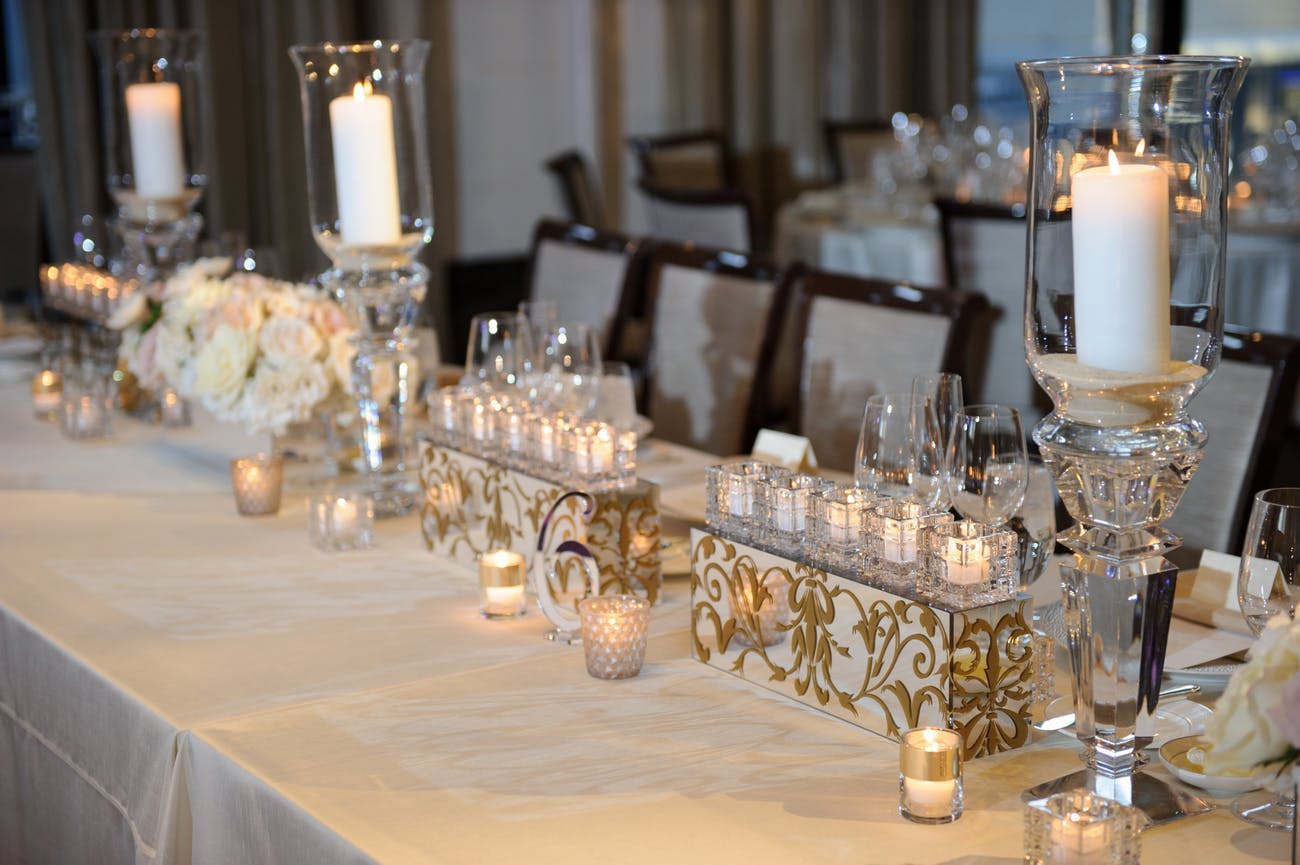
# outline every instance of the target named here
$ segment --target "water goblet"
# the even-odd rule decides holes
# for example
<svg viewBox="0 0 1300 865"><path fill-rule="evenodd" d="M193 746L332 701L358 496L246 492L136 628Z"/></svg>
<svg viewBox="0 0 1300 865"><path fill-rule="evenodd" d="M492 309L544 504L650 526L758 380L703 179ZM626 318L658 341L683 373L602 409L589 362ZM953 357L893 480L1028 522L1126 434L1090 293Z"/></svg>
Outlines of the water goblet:
<svg viewBox="0 0 1300 865"><path fill-rule="evenodd" d="M952 504L964 518L999 526L1005 525L1022 505L1028 485L1027 450L1019 413L1016 409L999 405L976 405L963 408L956 422L946 458Z"/></svg>
<svg viewBox="0 0 1300 865"><path fill-rule="evenodd" d="M855 463L855 483L858 487L889 497L910 499L931 509L944 509L947 504L939 426L933 405L923 399L915 399L909 394L881 394L869 398L865 409Z"/></svg>

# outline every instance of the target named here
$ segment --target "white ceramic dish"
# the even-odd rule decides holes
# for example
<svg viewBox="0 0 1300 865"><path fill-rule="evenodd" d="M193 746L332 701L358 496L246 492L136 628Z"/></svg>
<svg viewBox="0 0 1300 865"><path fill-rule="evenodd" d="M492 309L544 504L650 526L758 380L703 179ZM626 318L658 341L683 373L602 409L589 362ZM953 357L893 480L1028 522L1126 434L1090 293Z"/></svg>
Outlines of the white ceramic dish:
<svg viewBox="0 0 1300 865"><path fill-rule="evenodd" d="M1261 786L1257 775L1208 775L1198 769L1198 764L1188 758L1187 754L1194 748L1205 746L1197 734L1167 740L1159 749L1159 756L1162 763L1173 776L1187 784L1221 795L1235 795L1253 790Z"/></svg>
<svg viewBox="0 0 1300 865"><path fill-rule="evenodd" d="M1200 685L1207 690L1214 689L1223 690L1232 674L1243 665L1238 662L1222 662L1216 661L1181 669L1164 669L1164 676L1174 683L1192 683Z"/></svg>

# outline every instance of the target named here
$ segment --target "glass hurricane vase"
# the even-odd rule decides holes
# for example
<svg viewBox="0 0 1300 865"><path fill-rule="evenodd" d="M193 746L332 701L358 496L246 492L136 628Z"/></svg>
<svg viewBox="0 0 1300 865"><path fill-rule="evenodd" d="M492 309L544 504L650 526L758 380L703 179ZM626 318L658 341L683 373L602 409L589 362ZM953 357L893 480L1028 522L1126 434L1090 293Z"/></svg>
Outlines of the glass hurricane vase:
<svg viewBox="0 0 1300 865"><path fill-rule="evenodd" d="M110 225L119 237L121 251L111 264L115 276L151 280L168 276L177 266L192 261L204 220L195 210L208 183L202 119L204 115L202 34L193 30L148 29L97 31L90 35L99 66L104 168L109 193L118 211Z"/></svg>
<svg viewBox="0 0 1300 865"><path fill-rule="evenodd" d="M340 301L357 327L353 381L361 422L362 461L379 516L395 516L411 510L416 500L410 415L419 379L411 330L427 287L428 271L416 258L433 236L433 214L423 76L429 43L417 40L295 46L289 52L299 72L312 229L318 244L333 264L321 277L321 284Z"/></svg>
<svg viewBox="0 0 1300 865"><path fill-rule="evenodd" d="M1091 747L1085 784L1098 794L1132 805L1139 750L1136 730L1139 714L1155 711L1177 571L1163 556L1180 542L1160 524L1172 514L1201 457L1206 438L1203 426L1187 414L1188 405L1217 367L1221 350L1229 114L1249 61L1241 58L1149 56L1028 61L1017 65L1031 113L1025 336L1027 363L1055 406L1032 433L1075 524L1058 537L1076 556L1061 570L1079 737Z"/></svg>

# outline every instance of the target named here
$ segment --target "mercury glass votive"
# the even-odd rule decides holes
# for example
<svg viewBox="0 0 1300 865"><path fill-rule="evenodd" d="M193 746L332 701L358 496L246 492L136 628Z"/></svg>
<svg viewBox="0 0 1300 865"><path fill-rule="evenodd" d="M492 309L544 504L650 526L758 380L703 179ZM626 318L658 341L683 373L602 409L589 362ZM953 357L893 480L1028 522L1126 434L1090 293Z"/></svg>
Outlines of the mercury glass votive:
<svg viewBox="0 0 1300 865"><path fill-rule="evenodd" d="M749 459L712 466L706 469L706 518L709 525L731 538L744 542L749 542L759 519L757 484L768 479L790 474L789 470L763 461Z"/></svg>
<svg viewBox="0 0 1300 865"><path fill-rule="evenodd" d="M52 420L58 418L63 404L63 376L55 370L46 368L33 377L31 385L32 400L35 417L40 420Z"/></svg>
<svg viewBox="0 0 1300 865"><path fill-rule="evenodd" d="M365 549L371 546L374 517L374 504L371 496L363 492L325 492L312 495L308 501L309 539L314 546L326 552Z"/></svg>
<svg viewBox="0 0 1300 865"><path fill-rule="evenodd" d="M605 595L585 598L578 605L582 630L582 639L587 670L591 676L603 679L618 679L637 676L643 664L648 635L649 603L644 599L630 595Z"/></svg>
<svg viewBox="0 0 1300 865"><path fill-rule="evenodd" d="M925 594L950 603L992 602L1013 598L1018 590L1018 541L1015 532L968 520L962 520L933 526L923 534L925 560L919 589Z"/></svg>
<svg viewBox="0 0 1300 865"><path fill-rule="evenodd" d="M485 553L479 558L480 612L484 618L493 619L516 618L526 613L526 595L525 590L526 562L523 556L513 551L501 549Z"/></svg>
<svg viewBox="0 0 1300 865"><path fill-rule="evenodd" d="M933 727L918 727L903 733L900 740L900 814L907 819L921 824L939 824L953 822L961 816L963 808L961 738L955 731Z"/></svg>
<svg viewBox="0 0 1300 865"><path fill-rule="evenodd" d="M1082 790L1074 790L1056 794L1028 804L1025 810L1025 851L1024 862L1028 865L1138 865L1140 858L1140 819L1137 811L1133 808Z"/></svg>
<svg viewBox="0 0 1300 865"><path fill-rule="evenodd" d="M784 556L796 558L801 554L808 516L810 495L815 491L833 486L832 482L814 475L800 474L788 474L766 478L758 484L759 512L759 529L755 532L754 540L762 546Z"/></svg>
<svg viewBox="0 0 1300 865"><path fill-rule="evenodd" d="M917 589L923 564L922 537L926 530L940 524L953 522L949 512L935 512L918 503L902 500L889 500L879 504L868 512L865 519L864 566L870 576L893 588Z"/></svg>
<svg viewBox="0 0 1300 865"><path fill-rule="evenodd" d="M273 515L279 511L283 481L283 458L277 455L259 454L252 456L233 459L230 464L232 483L237 510L242 516Z"/></svg>
<svg viewBox="0 0 1300 865"><path fill-rule="evenodd" d="M866 515L881 499L871 493L855 487L832 486L816 490L809 497L810 510L804 538L804 556L811 562L842 575L850 576L857 575L861 568L861 554Z"/></svg>

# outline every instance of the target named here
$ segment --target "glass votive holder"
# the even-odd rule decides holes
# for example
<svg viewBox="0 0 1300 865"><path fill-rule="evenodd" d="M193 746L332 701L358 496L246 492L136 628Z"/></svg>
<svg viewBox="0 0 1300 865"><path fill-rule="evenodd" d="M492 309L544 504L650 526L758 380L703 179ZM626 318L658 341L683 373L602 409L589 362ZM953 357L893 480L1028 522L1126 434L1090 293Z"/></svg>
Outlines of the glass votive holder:
<svg viewBox="0 0 1300 865"><path fill-rule="evenodd" d="M613 428L609 424L601 422L588 422L575 425L569 433L568 440L572 469L579 478L597 486L613 481L615 476L615 440Z"/></svg>
<svg viewBox="0 0 1300 865"><path fill-rule="evenodd" d="M480 612L484 618L493 619L516 618L526 613L526 594L525 590L526 564L525 558L519 553L503 549L486 552L479 558Z"/></svg>
<svg viewBox="0 0 1300 865"><path fill-rule="evenodd" d="M578 605L581 620L582 638L587 670L590 676L603 679L617 679L637 676L643 664L648 635L649 605L647 600L631 595L602 595L583 599Z"/></svg>
<svg viewBox="0 0 1300 865"><path fill-rule="evenodd" d="M815 491L833 486L831 481L813 475L801 474L790 474L766 478L757 485L760 515L758 522L759 527L754 536L755 542L781 555L796 557L801 553L808 515L810 495Z"/></svg>
<svg viewBox="0 0 1300 865"><path fill-rule="evenodd" d="M635 486L637 479L637 461L638 437L636 431L621 431L616 433L615 442L615 476L616 486L621 489L625 489Z"/></svg>
<svg viewBox="0 0 1300 865"><path fill-rule="evenodd" d="M477 396L464 404L465 418L465 444L468 450L481 456L487 456L494 450L497 413L491 401Z"/></svg>
<svg viewBox="0 0 1300 865"><path fill-rule="evenodd" d="M930 511L918 503L895 499L882 502L869 510L865 518L864 547L864 566L869 576L892 588L918 589L923 562L922 538L926 530L943 523L951 523L953 519L951 513Z"/></svg>
<svg viewBox="0 0 1300 865"><path fill-rule="evenodd" d="M1032 639L1032 659L1033 679L1031 689L1031 702L1044 705L1056 698L1055 672L1056 668L1056 643L1051 637L1041 633L1034 633Z"/></svg>
<svg viewBox="0 0 1300 865"><path fill-rule="evenodd" d="M531 455L535 468L540 472L544 472L549 467L555 466L559 460L559 430L554 416L541 412L530 415L530 428L529 439L532 446Z"/></svg>
<svg viewBox="0 0 1300 865"><path fill-rule="evenodd" d="M765 480L790 474L789 470L760 460L747 459L713 466L706 469L706 518L709 525L732 539L747 542L751 539L760 519L758 508L758 484Z"/></svg>
<svg viewBox="0 0 1300 865"><path fill-rule="evenodd" d="M159 419L162 427L173 428L185 427L191 425L191 418L188 404L173 387L165 387L159 395Z"/></svg>
<svg viewBox="0 0 1300 865"><path fill-rule="evenodd" d="M232 483L237 510L243 516L271 515L277 513L280 505L283 482L283 458L277 455L257 454L257 455L233 459L230 464Z"/></svg>
<svg viewBox="0 0 1300 865"><path fill-rule="evenodd" d="M104 377L87 373L79 376L71 376L65 379L62 394L62 432L72 439L90 439L108 437L111 433L111 398L110 381Z"/></svg>
<svg viewBox="0 0 1300 865"><path fill-rule="evenodd" d="M497 449L506 465L519 466L523 464L527 442L526 413L515 406L505 406L501 412L496 422Z"/></svg>
<svg viewBox="0 0 1300 865"><path fill-rule="evenodd" d="M42 370L33 377L31 385L32 400L35 417L40 420L53 420L59 417L63 403L63 377L59 372L48 368Z"/></svg>
<svg viewBox="0 0 1300 865"><path fill-rule="evenodd" d="M311 495L308 503L309 539L314 546L326 552L367 549L371 546L374 517L374 501L369 494L357 492L325 492Z"/></svg>
<svg viewBox="0 0 1300 865"><path fill-rule="evenodd" d="M1113 800L1104 798L1081 789L1059 793L1030 803L1025 808L1025 864L1030 865L1138 865L1140 858L1140 818L1136 810Z"/></svg>
<svg viewBox="0 0 1300 865"><path fill-rule="evenodd" d="M778 572L770 571L760 576L756 575L751 579L740 579L732 585L730 595L732 615L738 625L733 638L741 646L774 646L784 641L790 624L789 586L785 577Z"/></svg>
<svg viewBox="0 0 1300 865"><path fill-rule="evenodd" d="M457 385L440 389L430 394L427 398L431 430L430 436L436 444L446 447L457 447L459 443L459 434L462 413L461 390Z"/></svg>
<svg viewBox="0 0 1300 865"><path fill-rule="evenodd" d="M1013 598L1018 590L1018 541L1015 532L968 520L936 524L923 533L924 555L922 578L918 587L923 594L951 603L991 602Z"/></svg>
<svg viewBox="0 0 1300 865"><path fill-rule="evenodd" d="M926 824L952 823L961 816L963 808L961 738L955 731L934 727L918 727L903 733L900 740L900 814L911 821Z"/></svg>
<svg viewBox="0 0 1300 865"><path fill-rule="evenodd" d="M838 574L849 576L859 575L861 567L860 560L866 516L872 507L879 503L879 498L872 493L855 487L832 486L813 491L809 498L809 518L804 538L804 552L808 560Z"/></svg>

